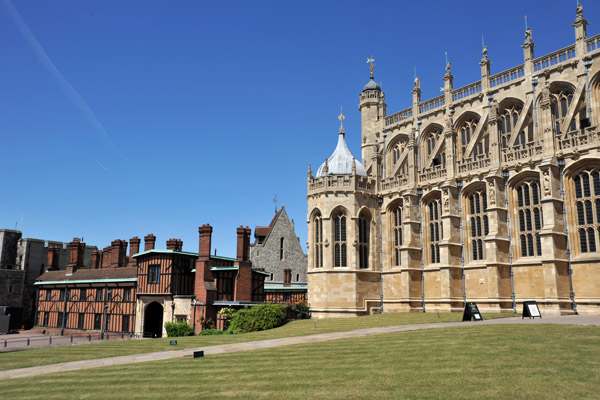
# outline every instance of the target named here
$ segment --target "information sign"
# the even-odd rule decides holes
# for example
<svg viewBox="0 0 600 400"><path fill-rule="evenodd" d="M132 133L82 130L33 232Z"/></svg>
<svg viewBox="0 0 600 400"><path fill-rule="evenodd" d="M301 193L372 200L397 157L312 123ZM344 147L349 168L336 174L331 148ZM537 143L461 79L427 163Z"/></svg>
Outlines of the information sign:
<svg viewBox="0 0 600 400"><path fill-rule="evenodd" d="M480 312L479 311L477 306L476 303L466 303L465 305L462 322L463 321L472 321L470 320L478 321L482 321L483 319Z"/></svg>
<svg viewBox="0 0 600 400"><path fill-rule="evenodd" d="M536 301L525 301L524 303L523 301L523 306L522 319L526 317L531 318L539 317L541 319L542 317L540 312Z"/></svg>

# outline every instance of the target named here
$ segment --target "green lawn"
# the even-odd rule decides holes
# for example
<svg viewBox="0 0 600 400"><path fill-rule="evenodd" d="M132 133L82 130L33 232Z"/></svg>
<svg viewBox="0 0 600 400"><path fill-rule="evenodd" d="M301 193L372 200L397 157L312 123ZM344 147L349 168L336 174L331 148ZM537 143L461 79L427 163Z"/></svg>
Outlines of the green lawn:
<svg viewBox="0 0 600 400"><path fill-rule="evenodd" d="M444 399L575 399L598 398L600 391L600 328L591 326L537 325L478 325L388 334L277 348L209 356L199 359L188 358L40 376L32 378L0 381L0 392L5 399L31 398L90 399L125 398L133 399L260 398L295 399L315 398L338 399L407 398Z"/></svg>
<svg viewBox="0 0 600 400"><path fill-rule="evenodd" d="M460 321L462 317L462 313L428 313L386 313L388 314L375 315L353 318L343 318L318 320L315 327L313 320L304 320L291 322L279 328L267 331L236 335L204 336L178 338L178 348L198 347L221 344L251 341L338 331L343 331L374 327L397 325ZM7 353L0 353L0 370L19 368L63 362L160 351L173 350L169 343L170 338L124 341L118 341L87 344L55 348L39 349ZM484 319L514 316L516 314L483 314Z"/></svg>

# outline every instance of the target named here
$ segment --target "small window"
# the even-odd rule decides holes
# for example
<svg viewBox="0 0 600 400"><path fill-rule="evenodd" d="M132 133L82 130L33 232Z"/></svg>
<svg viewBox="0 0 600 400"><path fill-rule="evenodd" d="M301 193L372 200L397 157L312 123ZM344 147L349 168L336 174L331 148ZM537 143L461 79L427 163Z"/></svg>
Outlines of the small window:
<svg viewBox="0 0 600 400"><path fill-rule="evenodd" d="M129 332L130 328L130 317L127 315L123 315L122 320L122 332Z"/></svg>
<svg viewBox="0 0 600 400"><path fill-rule="evenodd" d="M299 274L297 274L296 280L298 283L299 279Z"/></svg>
<svg viewBox="0 0 600 400"><path fill-rule="evenodd" d="M79 300L82 301L86 301L87 297L86 296L87 294L86 289L80 289L80 295Z"/></svg>
<svg viewBox="0 0 600 400"><path fill-rule="evenodd" d="M57 327L62 327L63 325L63 319L64 321L63 313L61 312L58 313L57 322Z"/></svg>
<svg viewBox="0 0 600 400"><path fill-rule="evenodd" d="M124 288L123 296L123 300L126 301L131 301L131 288Z"/></svg>
<svg viewBox="0 0 600 400"><path fill-rule="evenodd" d="M84 329L85 315L84 313L79 313L78 316L78 329Z"/></svg>
<svg viewBox="0 0 600 400"><path fill-rule="evenodd" d="M95 314L94 315L94 330L99 330L101 329L102 315L101 313L97 313Z"/></svg>
<svg viewBox="0 0 600 400"><path fill-rule="evenodd" d="M50 301L51 299L51 290L46 290L45 293L45 299L46 301Z"/></svg>
<svg viewBox="0 0 600 400"><path fill-rule="evenodd" d="M43 326L48 326L49 322L49 312L44 312L43 322Z"/></svg>
<svg viewBox="0 0 600 400"><path fill-rule="evenodd" d="M60 289L59 294L59 301L64 301L65 297L65 289Z"/></svg>
<svg viewBox="0 0 600 400"><path fill-rule="evenodd" d="M148 283L151 284L155 284L159 283L160 279L160 265L158 264L154 264L149 266L148 271Z"/></svg>
<svg viewBox="0 0 600 400"><path fill-rule="evenodd" d="M284 239L282 236L280 239L280 260L283 260L284 258Z"/></svg>
<svg viewBox="0 0 600 400"><path fill-rule="evenodd" d="M103 290L102 288L98 288L97 290L96 288L96 293L95 300L98 301L103 301Z"/></svg>
<svg viewBox="0 0 600 400"><path fill-rule="evenodd" d="M112 301L113 299L113 291L112 289L108 289L107 294L107 301Z"/></svg>

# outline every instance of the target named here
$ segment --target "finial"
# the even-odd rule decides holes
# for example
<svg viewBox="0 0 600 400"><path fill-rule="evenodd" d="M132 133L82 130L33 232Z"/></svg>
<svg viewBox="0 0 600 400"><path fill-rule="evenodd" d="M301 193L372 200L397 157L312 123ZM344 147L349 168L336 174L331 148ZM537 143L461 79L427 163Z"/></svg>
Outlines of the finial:
<svg viewBox="0 0 600 400"><path fill-rule="evenodd" d="M373 78L373 70L375 65L374 62L375 61L374 58L373 59L372 56L369 58L367 58L367 63L370 64L370 77Z"/></svg>
<svg viewBox="0 0 600 400"><path fill-rule="evenodd" d="M525 26L526 30L528 29L528 25L527 16L526 14L524 17L525 22Z"/></svg>
<svg viewBox="0 0 600 400"><path fill-rule="evenodd" d="M484 48L486 48L484 41L484 36L482 33L482 48L486 49Z"/></svg>
<svg viewBox="0 0 600 400"><path fill-rule="evenodd" d="M342 133L344 132L343 125L343 121L345 118L345 116L343 114L343 107L341 107L341 111L339 116L338 117L339 121L340 119L340 133Z"/></svg>

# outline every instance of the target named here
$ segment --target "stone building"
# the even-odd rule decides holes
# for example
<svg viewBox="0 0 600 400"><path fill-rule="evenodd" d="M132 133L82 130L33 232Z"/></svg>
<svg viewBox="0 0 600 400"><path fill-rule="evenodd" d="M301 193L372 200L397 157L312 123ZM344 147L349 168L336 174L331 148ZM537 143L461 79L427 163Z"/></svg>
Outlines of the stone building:
<svg viewBox="0 0 600 400"><path fill-rule="evenodd" d="M388 115L383 91L372 76L360 94L362 163L354 159L346 146L343 126L334 153L319 169L315 177L308 169L308 285L312 314L318 317L360 315L382 311L460 311L466 301L477 303L482 311L518 311L523 301L536 300L545 314L600 312L600 112L600 34L588 39L582 5L578 5L574 22L575 44L537 58L531 30L527 28L523 45L523 64L492 75L487 48L483 49L480 81L454 89L450 62L445 71L442 95L422 102L419 78L415 78L411 107Z"/></svg>
<svg viewBox="0 0 600 400"><path fill-rule="evenodd" d="M306 301L307 258L294 231L294 223L289 218L283 205L268 226L255 226L255 241L251 246L250 257L253 265L264 269L268 274L265 283L265 290L268 302L301 301Z"/></svg>

